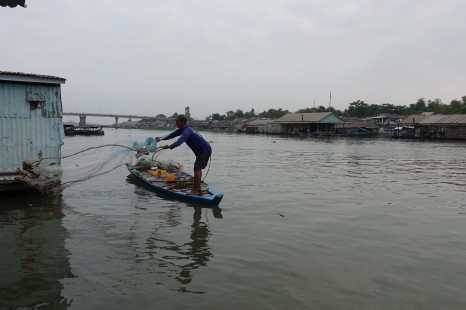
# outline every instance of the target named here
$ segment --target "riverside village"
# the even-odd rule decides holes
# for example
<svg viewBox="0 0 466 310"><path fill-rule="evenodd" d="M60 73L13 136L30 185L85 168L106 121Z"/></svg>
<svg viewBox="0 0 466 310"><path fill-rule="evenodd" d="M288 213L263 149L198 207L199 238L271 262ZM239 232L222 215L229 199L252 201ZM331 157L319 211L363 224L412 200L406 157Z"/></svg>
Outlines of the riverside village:
<svg viewBox="0 0 466 310"><path fill-rule="evenodd" d="M417 114L403 115L384 113L367 117L351 117L339 116L333 112L299 112L297 113L287 113L277 119L256 117L248 119L240 118L229 120L202 120L190 119L191 126L199 130L207 130L254 134L290 135L299 136L328 137L337 136L366 137L385 137L419 139L443 139L466 140L466 114L436 114L432 112L424 112ZM148 118L136 121L129 121L122 123L117 127L126 128L151 129L173 129L173 120L177 115L169 117ZM190 107L185 107L185 114L190 116Z"/></svg>
<svg viewBox="0 0 466 310"><path fill-rule="evenodd" d="M367 104L359 100L349 104L349 108L343 112L333 109L330 104L328 108L321 107L300 110L293 113L280 109L273 109L257 114L252 110L246 113L229 111L226 115L213 114L204 120L192 119L189 105L184 112L192 127L198 130L233 132L241 134L257 134L320 137L385 137L411 139L466 140L466 95L460 100L453 100L450 105L442 104L440 100L426 101L422 99L406 108L385 104L381 106ZM21 174L25 175L31 170L30 163L40 163L44 165L59 165L64 135L104 135L103 125L87 123L87 116L103 116L115 118L115 124L107 127L134 129L158 129L173 130L177 112L169 117L162 115L151 117L144 116L85 113L68 113L63 111L61 97L61 85L66 83L66 79L54 76L26 73L0 71L0 107L2 150L0 172L0 186L15 184ZM79 116L79 123L67 122L62 121L65 116ZM457 113L439 113L435 111L454 111ZM127 117L127 121L118 123L118 120Z"/></svg>

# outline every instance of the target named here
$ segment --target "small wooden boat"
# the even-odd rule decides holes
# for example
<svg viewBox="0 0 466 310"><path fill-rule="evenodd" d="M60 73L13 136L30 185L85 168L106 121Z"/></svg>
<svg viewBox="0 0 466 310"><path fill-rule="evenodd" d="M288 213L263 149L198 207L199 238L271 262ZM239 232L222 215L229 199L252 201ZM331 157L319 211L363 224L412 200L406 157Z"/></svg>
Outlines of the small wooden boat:
<svg viewBox="0 0 466 310"><path fill-rule="evenodd" d="M202 195L188 195L187 192L192 189L193 180L193 176L185 172L172 172L168 171L162 174L158 173L149 167L144 165L140 166L136 165L132 166L126 163L126 166L132 176L145 185L156 192L170 196L182 201L211 206L217 206L221 201L223 197L223 194L217 192L209 185L203 182L201 183ZM172 180L166 176L168 175L172 175Z"/></svg>

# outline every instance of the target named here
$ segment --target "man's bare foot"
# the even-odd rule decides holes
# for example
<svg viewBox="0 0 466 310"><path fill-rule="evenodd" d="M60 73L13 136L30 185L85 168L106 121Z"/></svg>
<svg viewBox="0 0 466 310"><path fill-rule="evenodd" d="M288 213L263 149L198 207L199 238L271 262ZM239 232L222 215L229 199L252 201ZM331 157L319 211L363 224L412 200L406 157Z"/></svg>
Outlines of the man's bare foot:
<svg viewBox="0 0 466 310"><path fill-rule="evenodd" d="M202 192L191 190L186 193L188 195L197 195L202 196Z"/></svg>

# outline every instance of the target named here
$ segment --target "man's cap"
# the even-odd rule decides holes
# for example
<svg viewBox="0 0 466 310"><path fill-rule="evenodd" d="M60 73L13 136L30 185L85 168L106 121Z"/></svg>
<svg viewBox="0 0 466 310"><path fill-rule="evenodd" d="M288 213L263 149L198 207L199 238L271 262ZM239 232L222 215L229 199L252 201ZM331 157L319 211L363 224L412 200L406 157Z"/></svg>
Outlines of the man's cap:
<svg viewBox="0 0 466 310"><path fill-rule="evenodd" d="M180 121L187 122L187 117L183 114L179 114L177 117L177 121Z"/></svg>

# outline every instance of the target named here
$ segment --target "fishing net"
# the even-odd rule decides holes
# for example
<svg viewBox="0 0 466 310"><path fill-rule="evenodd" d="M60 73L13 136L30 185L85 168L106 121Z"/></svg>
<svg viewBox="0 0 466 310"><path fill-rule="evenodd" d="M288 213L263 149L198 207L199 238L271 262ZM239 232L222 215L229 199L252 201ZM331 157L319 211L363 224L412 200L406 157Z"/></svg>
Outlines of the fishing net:
<svg viewBox="0 0 466 310"><path fill-rule="evenodd" d="M175 173L181 172L183 168L182 165L171 160L158 160L157 158L162 149L157 147L157 143L155 139L151 137L141 141L134 141L131 147L123 145L113 144L104 145L93 147L69 155L61 156L61 166L48 166L41 162L46 158L34 162L30 161L23 161L23 169L18 169L19 176L16 180L45 194L54 195L75 184L110 172L127 163L141 168L152 169L161 169Z"/></svg>
<svg viewBox="0 0 466 310"><path fill-rule="evenodd" d="M168 172L177 173L181 172L183 170L183 166L179 163L169 160L163 161L159 160L155 160L157 161L154 161L155 165L160 169L168 171Z"/></svg>
<svg viewBox="0 0 466 310"><path fill-rule="evenodd" d="M175 162L171 160L158 160L156 157L154 160L154 156L158 153L153 153L155 154L151 156L147 155L142 155L137 158L137 162L135 165L135 167L141 170L157 169L164 170L171 173L177 173L182 172L183 168L182 164Z"/></svg>
<svg viewBox="0 0 466 310"><path fill-rule="evenodd" d="M157 149L157 141L152 137L147 137L144 142L138 141L134 141L133 144L133 148L137 150L142 148L150 152L155 152Z"/></svg>
<svg viewBox="0 0 466 310"><path fill-rule="evenodd" d="M127 163L131 163L134 159L134 149L121 145L101 145L103 146L94 147L72 154L61 157L61 165L49 166L42 162L43 159L36 161L23 161L23 169L18 169L19 176L16 178L17 182L22 183L28 187L35 189L45 194L51 195L58 194L65 189L72 185L109 172ZM103 150L104 147L109 147L110 150Z"/></svg>
<svg viewBox="0 0 466 310"><path fill-rule="evenodd" d="M131 164L134 160L134 151L130 148L114 147L108 151L99 151L93 150L81 156L74 156L71 158L66 158L62 160L62 168L63 170L62 183L58 189L60 191L72 185L110 172L127 163Z"/></svg>

